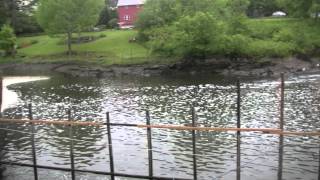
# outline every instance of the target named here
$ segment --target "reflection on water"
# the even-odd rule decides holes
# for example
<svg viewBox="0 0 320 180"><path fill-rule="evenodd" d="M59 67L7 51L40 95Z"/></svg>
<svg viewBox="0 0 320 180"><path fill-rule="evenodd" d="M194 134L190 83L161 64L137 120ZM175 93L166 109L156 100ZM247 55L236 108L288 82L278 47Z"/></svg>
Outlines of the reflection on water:
<svg viewBox="0 0 320 180"><path fill-rule="evenodd" d="M8 86L9 86L13 84L23 83L35 81L44 80L50 79L47 77L42 77L26 76L22 77L6 76L7 77L2 77L3 92L2 97L2 101L1 112L5 109L10 108L8 107L16 105L19 99L19 92L16 92L9 89Z"/></svg>
<svg viewBox="0 0 320 180"><path fill-rule="evenodd" d="M191 120L190 106L195 103L198 121L201 126L230 127L236 127L236 90L233 82L229 80L219 81L213 77L173 78L142 78L138 79L130 78L96 80L98 79L77 79L58 77L53 77L48 80L12 85L9 89L18 93L18 100L14 107L5 110L4 115L8 117L20 116L27 117L27 102L32 102L34 115L38 119L59 119L66 118L66 109L72 107L74 119L88 121L94 120L104 122L106 111L110 112L112 122L131 123L145 123L145 110L150 109L152 124L189 124ZM320 131L319 111L320 75L310 75L308 76L292 77L286 82L285 125L285 130ZM242 127L255 128L277 128L279 119L279 102L280 92L278 79L245 81L242 85L242 96L241 119ZM235 179L236 159L236 134L229 132L198 132L197 136L199 179ZM192 178L192 152L191 133L187 131L163 130L153 130L154 167L156 176ZM242 133L241 151L242 155L242 179L277 179L278 155L278 145L279 137L274 135L251 133ZM113 127L112 131L114 147L115 172L146 175L148 170L146 130L134 128ZM315 137L284 137L284 162L283 175L284 179L317 179L319 151L319 139ZM109 165L106 127L75 127L74 138L79 140L75 142L75 160L77 168L92 170L109 171ZM52 125L48 126L37 125L36 145L39 164L52 166L69 167L69 151L68 128L62 126ZM15 132L6 132L5 160L31 163L31 147L28 135ZM5 179L20 179L14 172L23 171L16 167L8 167ZM28 131L28 125L19 126L15 125L5 125L1 127L25 132ZM45 179L57 179L57 174L42 169ZM102 179L107 177L84 175L82 179ZM70 178L69 174L62 173L59 179ZM31 171L25 170L28 177L32 177Z"/></svg>

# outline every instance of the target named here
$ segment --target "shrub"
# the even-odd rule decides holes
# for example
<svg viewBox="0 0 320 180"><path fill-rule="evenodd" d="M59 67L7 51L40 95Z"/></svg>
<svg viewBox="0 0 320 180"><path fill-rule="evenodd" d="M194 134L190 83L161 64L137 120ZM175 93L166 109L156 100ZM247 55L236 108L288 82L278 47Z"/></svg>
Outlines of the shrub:
<svg viewBox="0 0 320 180"><path fill-rule="evenodd" d="M288 28L284 28L282 29L278 32L273 34L273 38L271 38L275 41L280 42L278 41L287 42L294 42L295 40L296 35L293 31L293 30Z"/></svg>
<svg viewBox="0 0 320 180"><path fill-rule="evenodd" d="M247 55L247 51L249 43L253 40L249 37L241 34L234 34L236 35L232 35L224 36L222 41L220 43L220 54L230 56L228 57L235 58L245 56Z"/></svg>
<svg viewBox="0 0 320 180"><path fill-rule="evenodd" d="M108 36L104 34L100 34L99 37L100 38L104 38Z"/></svg>
<svg viewBox="0 0 320 180"><path fill-rule="evenodd" d="M14 35L14 30L8 25L4 25L1 30L0 33L0 49L5 51L5 54L6 56L11 55L15 55L16 47L17 40L15 34Z"/></svg>
<svg viewBox="0 0 320 180"><path fill-rule="evenodd" d="M118 28L118 19L114 18L112 19L108 22L108 26L115 29Z"/></svg>
<svg viewBox="0 0 320 180"><path fill-rule="evenodd" d="M294 43L282 42L277 42L270 40L253 40L255 41L251 41L248 45L247 52L246 52L248 56L253 57L284 57L289 56L294 52L296 51L296 47Z"/></svg>

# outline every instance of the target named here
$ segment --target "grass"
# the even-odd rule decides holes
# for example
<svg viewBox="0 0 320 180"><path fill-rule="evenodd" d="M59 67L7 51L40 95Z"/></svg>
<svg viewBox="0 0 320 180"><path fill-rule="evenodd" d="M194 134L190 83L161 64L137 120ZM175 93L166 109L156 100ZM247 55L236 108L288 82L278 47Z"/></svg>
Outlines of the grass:
<svg viewBox="0 0 320 180"><path fill-rule="evenodd" d="M152 64L165 63L170 63L175 61L171 59L165 60L153 56L151 57L148 49L137 43L128 41L135 37L137 32L134 30L109 30L101 32L92 32L82 33L81 35L102 37L95 41L87 43L75 44L72 46L72 50L77 53L69 57L66 53L67 46L60 43L65 40L63 35L51 37L44 35L29 37L18 37L18 45L22 47L18 49L18 58L13 59L11 58L1 58L0 62L4 63L11 60L21 62L30 63L53 62L67 62L65 61L84 63L92 63L106 65L110 65L117 64L121 65L138 64L144 64L148 63ZM74 36L78 36L75 33Z"/></svg>
<svg viewBox="0 0 320 180"><path fill-rule="evenodd" d="M252 39L251 49L250 47L247 49L251 50L252 54L259 57L271 56L280 56L278 57L290 56L301 53L303 54L307 54L311 56L316 56L320 55L317 52L320 47L320 23L313 20L300 19L290 18L259 18L255 19L250 19L247 23L248 30L245 34Z"/></svg>
<svg viewBox="0 0 320 180"><path fill-rule="evenodd" d="M60 43L64 41L65 36L61 35L52 37L46 35L42 35L30 37L18 37L18 43L21 47L16 58L5 57L0 57L0 63L14 62L33 63L53 62L51 63L62 62L91 63L105 65L157 64L166 64L176 62L176 58L162 58L150 53L148 49L141 44L129 41L136 36L137 31L133 30L109 30L101 32L95 32L81 33L85 36L89 36L102 37L95 41L81 44L74 44L72 47L76 53L71 56L66 55L66 45ZM248 46L244 48L245 54L248 54L248 57L264 57L268 56L275 57L282 57L294 55L296 53L302 53L316 55L311 53L315 50L320 49L320 24L310 20L305 20L290 18L259 18L246 21L247 29L243 35L248 38Z"/></svg>

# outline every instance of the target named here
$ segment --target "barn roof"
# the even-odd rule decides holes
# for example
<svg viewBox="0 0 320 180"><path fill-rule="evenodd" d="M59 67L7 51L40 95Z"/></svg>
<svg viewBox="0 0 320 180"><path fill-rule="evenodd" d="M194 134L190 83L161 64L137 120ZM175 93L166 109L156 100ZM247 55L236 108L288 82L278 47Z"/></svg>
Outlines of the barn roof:
<svg viewBox="0 0 320 180"><path fill-rule="evenodd" d="M121 6L137 5L145 4L144 3L145 0L119 0L118 3L117 7L118 5L118 7Z"/></svg>

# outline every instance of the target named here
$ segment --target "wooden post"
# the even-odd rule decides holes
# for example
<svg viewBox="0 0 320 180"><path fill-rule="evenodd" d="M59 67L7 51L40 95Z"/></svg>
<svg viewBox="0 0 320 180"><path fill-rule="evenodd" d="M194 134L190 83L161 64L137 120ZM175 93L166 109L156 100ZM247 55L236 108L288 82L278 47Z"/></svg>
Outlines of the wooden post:
<svg viewBox="0 0 320 180"><path fill-rule="evenodd" d="M237 168L236 179L239 180L241 179L241 136L240 131L237 131ZM237 83L237 128L241 128L241 91L240 80L238 80Z"/></svg>
<svg viewBox="0 0 320 180"><path fill-rule="evenodd" d="M282 132L284 128L284 90L285 84L284 79L284 75L282 72L281 77L280 95L280 123L279 128L280 128ZM280 134L279 139L279 152L278 169L278 180L282 180L283 164L283 155L284 149L283 145L284 141L284 137L283 134Z"/></svg>
<svg viewBox="0 0 320 180"><path fill-rule="evenodd" d="M37 162L35 146L35 128L33 123L30 124L31 128L31 138L32 152L33 162L34 178L35 180L39 180L38 179ZM29 104L28 107L29 113L28 117L29 115L29 120L33 120L32 108L32 104Z"/></svg>
<svg viewBox="0 0 320 180"><path fill-rule="evenodd" d="M74 149L73 134L73 126L71 125L69 125L69 131L70 147L70 154L71 170L71 174L72 180L73 180L77 179L75 177L75 171L74 158L74 154L73 147ZM71 121L72 121L71 113L71 109L68 109L67 113L68 115L68 120Z"/></svg>
<svg viewBox="0 0 320 180"><path fill-rule="evenodd" d="M193 158L193 174L194 178L192 179L197 180L197 163L196 152L197 154L196 149L196 130L192 130L192 136ZM192 126L195 127L197 126L196 121L195 113L195 109L196 108L192 107Z"/></svg>
<svg viewBox="0 0 320 180"><path fill-rule="evenodd" d="M108 142L109 152L110 168L111 176L111 180L115 180L114 171L114 165L113 154L112 141L110 120L110 115L108 111L106 114L107 127L108 135Z"/></svg>
<svg viewBox="0 0 320 180"><path fill-rule="evenodd" d="M148 162L149 168L149 173L150 179L153 179L153 160L152 143L152 135L151 128L147 128L147 133L148 149L148 158L149 164ZM148 125L152 124L150 122L150 116L149 111L146 111L146 124Z"/></svg>

